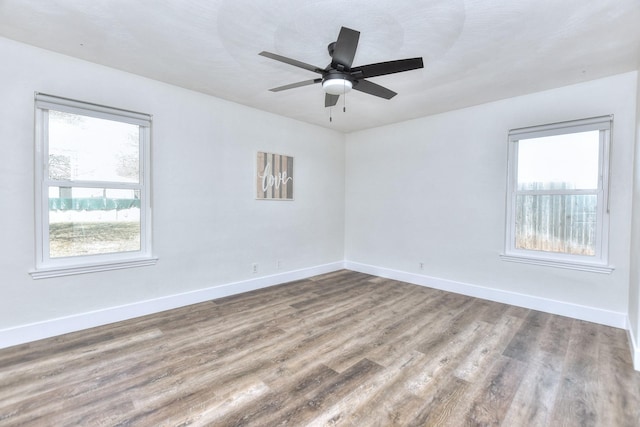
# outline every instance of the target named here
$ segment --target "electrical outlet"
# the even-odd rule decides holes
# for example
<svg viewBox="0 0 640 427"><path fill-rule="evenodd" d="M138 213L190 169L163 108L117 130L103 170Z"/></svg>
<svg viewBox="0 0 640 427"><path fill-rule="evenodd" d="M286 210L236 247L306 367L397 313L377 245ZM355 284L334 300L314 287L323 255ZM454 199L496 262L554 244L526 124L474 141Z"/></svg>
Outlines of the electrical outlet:
<svg viewBox="0 0 640 427"><path fill-rule="evenodd" d="M258 272L258 265L257 263L253 263L252 266L252 272L253 274L257 274Z"/></svg>
<svg viewBox="0 0 640 427"><path fill-rule="evenodd" d="M419 270L424 270L424 262L419 262L419 265L418 263Z"/></svg>
<svg viewBox="0 0 640 427"><path fill-rule="evenodd" d="M276 263L276 269L279 270L281 269L283 264L282 260L277 260Z"/></svg>

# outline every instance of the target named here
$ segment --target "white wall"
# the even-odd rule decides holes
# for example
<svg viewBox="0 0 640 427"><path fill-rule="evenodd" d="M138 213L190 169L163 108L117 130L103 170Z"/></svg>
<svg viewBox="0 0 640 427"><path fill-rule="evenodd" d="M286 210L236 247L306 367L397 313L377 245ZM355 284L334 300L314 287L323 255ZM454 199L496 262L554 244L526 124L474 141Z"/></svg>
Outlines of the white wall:
<svg viewBox="0 0 640 427"><path fill-rule="evenodd" d="M345 256L349 266L372 272L378 271L424 284L461 291L518 304L529 304L534 308L574 315L622 327L626 324L629 293L629 259L634 141L636 113L635 101L637 73L633 72L612 77L482 105L347 135L346 144L346 223ZM512 128L597 116L614 113L611 188L610 260L616 270L609 275L505 262L499 258L504 243L507 151L507 131ZM417 268L424 261L424 271Z"/></svg>
<svg viewBox="0 0 640 427"><path fill-rule="evenodd" d="M634 177L633 206L632 237L630 260L631 268L629 294L629 335L633 349L636 369L640 370L640 155L636 154L640 152L640 73L638 73L636 116L636 138L635 143L636 151Z"/></svg>
<svg viewBox="0 0 640 427"><path fill-rule="evenodd" d="M295 121L158 82L0 38L0 153L0 237L0 332L30 324L82 314L217 286L238 283L237 290L245 289L241 282L272 275L304 270L343 261L344 235L344 136L336 132ZM49 279L33 280L28 273L34 266L34 152L34 95L35 91L153 114L154 119L152 148L154 253L160 258L156 266ZM267 151L295 156L295 202L255 201L254 179L257 151ZM259 263L259 274L251 274L251 263ZM282 260L281 270L276 269L276 260Z"/></svg>
<svg viewBox="0 0 640 427"><path fill-rule="evenodd" d="M562 313L564 307L578 307L577 315L616 325L619 318L628 316L637 341L639 330L640 245L634 245L633 265L630 261L634 139L640 128L636 127L637 73L630 73L355 133L344 135L140 77L35 48L0 38L0 57L4 58L0 73L0 148L3 155L0 171L0 348L23 332L36 331L53 321L72 319L51 333L74 327L89 314L121 308L115 315L139 314L136 303L149 310L167 308L172 295L187 295L178 301L188 302L203 296L234 293L327 268L338 268L346 258L348 266L396 276L415 282L524 305L534 301L537 308ZM154 114L153 169L154 249L159 261L156 266L33 281L28 272L34 265L33 138L33 91L37 91ZM498 257L503 249L508 129L613 113L615 117L612 154L610 259L616 270L608 275L502 262ZM260 150L295 156L295 202L255 201L253 191L255 153ZM640 240L640 220L635 220L634 241ZM251 275L250 265L259 262L259 275ZM114 317L96 315L96 324ZM636 213L640 207L640 193L635 193ZM276 270L276 260L283 260L282 270ZM634 180L640 189L640 171Z"/></svg>

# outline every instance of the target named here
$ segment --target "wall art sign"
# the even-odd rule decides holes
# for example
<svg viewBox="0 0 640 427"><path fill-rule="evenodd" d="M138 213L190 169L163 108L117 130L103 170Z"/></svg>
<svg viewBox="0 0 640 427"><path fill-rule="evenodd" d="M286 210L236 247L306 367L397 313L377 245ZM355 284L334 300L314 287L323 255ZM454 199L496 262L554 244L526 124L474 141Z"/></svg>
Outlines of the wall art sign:
<svg viewBox="0 0 640 427"><path fill-rule="evenodd" d="M256 182L257 188L257 199L264 200L293 200L293 186L294 182L293 167L293 157L284 155L262 152L257 152L257 178Z"/></svg>

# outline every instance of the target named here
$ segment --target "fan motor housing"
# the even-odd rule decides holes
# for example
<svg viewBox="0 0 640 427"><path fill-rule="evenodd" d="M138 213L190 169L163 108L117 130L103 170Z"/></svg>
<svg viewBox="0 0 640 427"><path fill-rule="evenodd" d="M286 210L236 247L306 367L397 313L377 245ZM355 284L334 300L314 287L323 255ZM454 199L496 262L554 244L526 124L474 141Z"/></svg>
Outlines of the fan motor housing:
<svg viewBox="0 0 640 427"><path fill-rule="evenodd" d="M323 78L322 79L323 83L326 81L335 79L344 80L348 81L355 85L357 81L357 79L353 77L350 73L336 70L329 70L323 74Z"/></svg>

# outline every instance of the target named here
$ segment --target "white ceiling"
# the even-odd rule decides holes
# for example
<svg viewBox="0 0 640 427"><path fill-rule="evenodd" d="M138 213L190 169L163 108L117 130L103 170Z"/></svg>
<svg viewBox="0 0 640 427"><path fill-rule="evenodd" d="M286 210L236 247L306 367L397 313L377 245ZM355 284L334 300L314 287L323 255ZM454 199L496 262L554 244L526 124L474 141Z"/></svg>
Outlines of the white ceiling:
<svg viewBox="0 0 640 427"><path fill-rule="evenodd" d="M90 0L0 0L0 36L159 80L299 120L349 132L638 69L640 62L640 0ZM353 66L420 56L424 57L425 69L370 79L399 93L389 101L354 91L346 95L346 114L342 110L342 98L333 110L331 124L320 84L274 93L267 89L318 77L314 73L259 56L262 49L325 68L330 61L326 46L335 39L342 25L362 32Z"/></svg>

